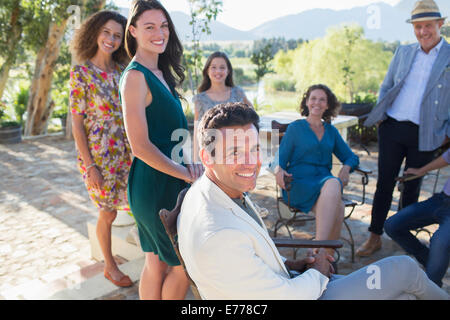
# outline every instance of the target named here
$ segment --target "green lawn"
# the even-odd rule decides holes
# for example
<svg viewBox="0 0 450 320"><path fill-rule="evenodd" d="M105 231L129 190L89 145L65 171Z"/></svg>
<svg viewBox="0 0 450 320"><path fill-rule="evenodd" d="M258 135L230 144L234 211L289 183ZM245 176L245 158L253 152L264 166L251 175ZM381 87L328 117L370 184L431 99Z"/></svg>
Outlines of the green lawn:
<svg viewBox="0 0 450 320"><path fill-rule="evenodd" d="M283 111L297 111L300 101L300 96L297 92L292 92L274 91L266 89L265 95L265 99L262 101L257 101L257 103L253 103L256 101L251 101L257 108L258 113L262 115L267 114ZM231 58L230 60L234 68L239 68L243 69L245 75L249 77L254 79L255 75L254 71L255 67L250 60L250 58ZM243 91L249 92L256 91L256 84L254 85L245 85L241 87L245 90Z"/></svg>
<svg viewBox="0 0 450 320"><path fill-rule="evenodd" d="M235 68L240 68L244 70L244 72L246 75L254 77L254 71L255 67L250 60L250 58L238 58L234 57L229 59L234 69Z"/></svg>
<svg viewBox="0 0 450 320"><path fill-rule="evenodd" d="M277 112L286 111L298 111L300 102L300 95L295 92L269 91L266 90L264 99L256 101L258 103L255 103L254 99L249 98L254 105L260 115L264 115ZM247 92L255 91L255 86L244 86L243 89Z"/></svg>

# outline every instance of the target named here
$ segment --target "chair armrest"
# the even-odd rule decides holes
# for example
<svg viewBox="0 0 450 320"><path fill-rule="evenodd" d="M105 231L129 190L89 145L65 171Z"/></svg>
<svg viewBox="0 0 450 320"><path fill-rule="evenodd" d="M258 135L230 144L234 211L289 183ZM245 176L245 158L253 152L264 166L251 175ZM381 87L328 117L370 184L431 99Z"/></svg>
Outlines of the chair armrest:
<svg viewBox="0 0 450 320"><path fill-rule="evenodd" d="M344 245L341 241L337 240L321 240L323 241L313 240L294 239L288 238L274 238L272 239L277 247L296 248L340 248Z"/></svg>
<svg viewBox="0 0 450 320"><path fill-rule="evenodd" d="M291 182L293 181L293 177L291 176L284 176L285 189L288 193L291 189Z"/></svg>
<svg viewBox="0 0 450 320"><path fill-rule="evenodd" d="M355 169L356 172L360 174L361 174L361 182L363 189L363 193L361 202L357 205L362 205L365 203L366 197L366 192L365 188L369 181L369 174L373 173L372 172L372 171L366 168L361 166L357 166Z"/></svg>
<svg viewBox="0 0 450 320"><path fill-rule="evenodd" d="M407 174L400 177L397 177L396 180L397 181L401 183L405 183L403 182L414 180L422 177L423 176L419 176L412 174Z"/></svg>
<svg viewBox="0 0 450 320"><path fill-rule="evenodd" d="M357 166L355 169L356 172L364 174L370 174L373 172L367 168L366 168L362 166Z"/></svg>

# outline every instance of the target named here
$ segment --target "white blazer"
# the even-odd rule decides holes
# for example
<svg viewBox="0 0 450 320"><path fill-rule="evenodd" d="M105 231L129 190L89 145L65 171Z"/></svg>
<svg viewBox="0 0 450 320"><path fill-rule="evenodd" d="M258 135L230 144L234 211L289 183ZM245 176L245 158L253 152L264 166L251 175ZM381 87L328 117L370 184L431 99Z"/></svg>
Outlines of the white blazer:
<svg viewBox="0 0 450 320"><path fill-rule="evenodd" d="M269 299L287 300L292 299L318 299L324 291L328 283L328 278L315 269L310 269L299 276L291 279L284 263L286 259L281 257L260 217L262 227L204 174L188 191L183 202L180 214L178 218L178 238L180 252L190 276L196 284L203 299L215 299L219 300L232 299L246 300Z"/></svg>

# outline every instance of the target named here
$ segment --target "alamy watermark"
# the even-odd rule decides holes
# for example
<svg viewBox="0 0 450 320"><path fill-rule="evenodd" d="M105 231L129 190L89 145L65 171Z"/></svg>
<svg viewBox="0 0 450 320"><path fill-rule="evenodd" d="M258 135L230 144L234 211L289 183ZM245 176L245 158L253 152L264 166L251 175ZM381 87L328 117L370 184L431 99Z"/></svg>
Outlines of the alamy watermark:
<svg viewBox="0 0 450 320"><path fill-rule="evenodd" d="M72 31L79 29L79 28L81 24L81 7L77 5L71 5L67 8L66 12L70 15L68 19L68 22L67 27Z"/></svg>
<svg viewBox="0 0 450 320"><path fill-rule="evenodd" d="M381 9L379 5L369 5L366 11L368 15L368 20L367 18L366 24L367 28L372 30L375 29L381 29Z"/></svg>
<svg viewBox="0 0 450 320"><path fill-rule="evenodd" d="M216 129L208 129L203 133L203 137L199 137L199 139L204 139L206 146L203 148L211 155L211 159L217 164L255 164L260 161L263 165L272 162L279 146L278 130L274 130L270 132L265 131L261 131L256 135L254 129L225 129L224 131ZM172 149L171 156L171 160L177 163L181 163L190 164L193 153L193 138L190 132L186 129L175 129L171 136L171 141L178 142ZM202 144L198 143L200 149Z"/></svg>
<svg viewBox="0 0 450 320"><path fill-rule="evenodd" d="M367 274L370 274L366 282L366 285L369 290L373 290L376 289L380 290L381 288L381 270L379 266L375 265L369 265L366 270Z"/></svg>

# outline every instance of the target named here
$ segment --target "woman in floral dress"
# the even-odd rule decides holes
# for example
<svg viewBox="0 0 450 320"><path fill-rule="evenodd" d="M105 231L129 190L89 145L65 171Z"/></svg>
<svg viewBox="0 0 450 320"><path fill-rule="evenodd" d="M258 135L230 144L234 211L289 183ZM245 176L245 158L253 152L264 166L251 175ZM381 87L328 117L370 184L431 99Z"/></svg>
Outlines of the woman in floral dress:
<svg viewBox="0 0 450 320"><path fill-rule="evenodd" d="M76 60L82 64L73 66L70 75L70 106L72 115L73 133L78 153L78 166L81 173L91 199L99 211L99 216L96 229L97 236L105 261L104 276L116 285L124 287L133 285L131 279L120 271L112 255L111 246L111 226L117 215L117 210L129 210L127 198L127 181L131 163L131 150L124 130L122 108L119 100L118 89L119 80L124 67L128 61L123 45L123 37L127 19L116 12L104 10L96 13L87 19L78 30L72 43L72 52Z"/></svg>

